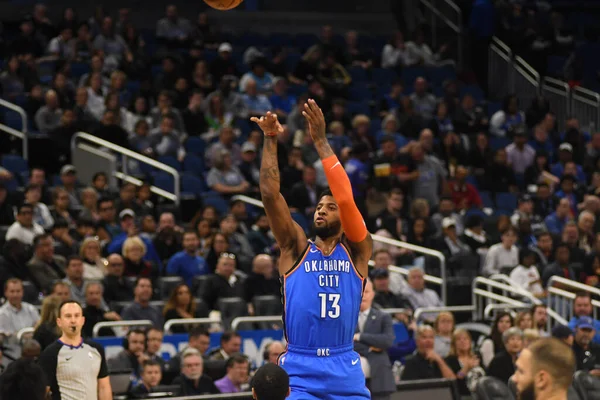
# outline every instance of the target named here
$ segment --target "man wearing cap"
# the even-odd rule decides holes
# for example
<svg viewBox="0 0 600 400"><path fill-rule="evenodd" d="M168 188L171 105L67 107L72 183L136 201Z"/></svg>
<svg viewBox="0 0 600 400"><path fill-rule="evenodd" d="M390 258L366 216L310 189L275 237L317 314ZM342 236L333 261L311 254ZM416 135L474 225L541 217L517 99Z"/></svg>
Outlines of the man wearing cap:
<svg viewBox="0 0 600 400"><path fill-rule="evenodd" d="M576 360L577 370L582 370L588 372L593 376L600 377L600 345L596 344L592 342L595 334L594 321L591 317L585 316L581 316L576 323L575 334L573 348Z"/></svg>
<svg viewBox="0 0 600 400"><path fill-rule="evenodd" d="M217 58L212 61L210 67L210 72L215 80L220 81L223 76L228 75L239 76L239 74L235 62L232 58L232 47L230 43L224 42L219 45L218 50L218 54Z"/></svg>
<svg viewBox="0 0 600 400"><path fill-rule="evenodd" d="M72 208L81 206L80 198L79 189L77 182L77 170L73 165L67 164L62 167L60 173L60 178L64 189L69 195L69 206Z"/></svg>
<svg viewBox="0 0 600 400"><path fill-rule="evenodd" d="M257 149L255 144L247 140L241 147L241 162L238 168L246 180L251 186L255 187L259 187L259 178L260 172L256 162L257 158Z"/></svg>
<svg viewBox="0 0 600 400"><path fill-rule="evenodd" d="M126 239L133 236L138 236L143 241L146 247L146 252L143 258L143 260L155 263L162 272L162 261L152 241L151 241L146 237L137 235L138 232L135 219L136 215L133 210L126 208L119 213L119 217L122 233L114 237L107 247L108 254L116 253L121 254L123 245Z"/></svg>
<svg viewBox="0 0 600 400"><path fill-rule="evenodd" d="M559 147L559 151L558 155L559 161L551 166L551 174L557 177L561 177L564 175L565 165L568 162L573 161L573 146L569 143L562 143ZM582 166L576 164L577 175L576 177L577 181L584 182L586 181L586 177L584 172Z"/></svg>
<svg viewBox="0 0 600 400"><path fill-rule="evenodd" d="M523 174L528 167L533 164L535 156L535 151L527 142L527 135L524 127L517 127L514 132L514 136L513 143L506 147L507 159L515 174Z"/></svg>

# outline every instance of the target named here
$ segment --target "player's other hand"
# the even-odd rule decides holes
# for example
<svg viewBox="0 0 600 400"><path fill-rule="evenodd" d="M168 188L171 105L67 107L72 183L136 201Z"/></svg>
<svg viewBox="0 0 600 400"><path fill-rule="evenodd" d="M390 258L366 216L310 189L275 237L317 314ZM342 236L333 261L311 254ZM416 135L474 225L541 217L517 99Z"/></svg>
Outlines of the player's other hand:
<svg viewBox="0 0 600 400"><path fill-rule="evenodd" d="M279 122L276 113L267 112L266 115L259 118L255 117L251 117L251 121L259 125L265 135L270 136L275 136L278 134L283 132L283 128Z"/></svg>
<svg viewBox="0 0 600 400"><path fill-rule="evenodd" d="M326 140L326 125L324 116L322 111L317 104L313 99L309 99L304 105L304 110L302 113L306 119L308 124L310 134L312 138L315 143L319 141Z"/></svg>

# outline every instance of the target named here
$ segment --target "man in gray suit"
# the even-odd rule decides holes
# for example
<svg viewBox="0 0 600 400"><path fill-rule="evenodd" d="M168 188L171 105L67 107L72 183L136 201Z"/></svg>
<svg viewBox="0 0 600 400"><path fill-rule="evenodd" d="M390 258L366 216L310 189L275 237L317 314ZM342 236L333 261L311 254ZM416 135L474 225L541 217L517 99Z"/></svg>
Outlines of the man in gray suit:
<svg viewBox="0 0 600 400"><path fill-rule="evenodd" d="M396 392L396 387L387 350L393 345L395 338L391 316L373 307L374 292L372 282L368 279L363 295L357 328L354 338L354 349L361 357L361 362L365 376L370 382L370 389L373 400L389 400L391 393Z"/></svg>

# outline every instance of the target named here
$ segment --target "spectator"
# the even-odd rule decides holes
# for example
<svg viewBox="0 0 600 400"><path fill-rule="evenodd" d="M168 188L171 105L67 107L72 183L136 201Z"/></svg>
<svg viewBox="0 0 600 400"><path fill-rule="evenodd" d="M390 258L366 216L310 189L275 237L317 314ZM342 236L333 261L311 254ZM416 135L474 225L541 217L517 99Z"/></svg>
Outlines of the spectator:
<svg viewBox="0 0 600 400"><path fill-rule="evenodd" d="M238 354L233 354L226 362L227 374L223 378L218 380L214 383L221 393L235 393L247 390L249 379L249 361L244 355Z"/></svg>
<svg viewBox="0 0 600 400"><path fill-rule="evenodd" d="M480 356L473 351L473 342L469 331L462 329L456 329L451 338L449 355L444 359L448 366L456 376L459 392L463 396L470 396L472 385L476 382L475 377L480 376L485 373L480 366Z"/></svg>
<svg viewBox="0 0 600 400"><path fill-rule="evenodd" d="M227 331L222 334L220 341L220 347L210 352L207 356L212 360L227 360L239 353L241 348L241 336L237 333L233 331Z"/></svg>
<svg viewBox="0 0 600 400"><path fill-rule="evenodd" d="M130 394L135 398L145 398L152 393L156 392L160 392L157 388L162 378L161 366L157 361L151 360L145 360L141 366L141 379L139 384L131 389Z"/></svg>
<svg viewBox="0 0 600 400"><path fill-rule="evenodd" d="M523 349L523 332L516 327L511 327L502 334L502 340L506 349L496 354L490 363L487 371L487 375L494 377L506 383L515 372L515 363L519 354Z"/></svg>
<svg viewBox="0 0 600 400"><path fill-rule="evenodd" d="M471 215L466 220L464 233L461 237L461 241L471 248L471 252L479 254L483 254L487 253L487 249L491 246L491 240L483 229L483 220L481 216Z"/></svg>
<svg viewBox="0 0 600 400"><path fill-rule="evenodd" d="M514 325L512 316L506 312L499 312L493 322L490 336L483 341L480 347L482 366L487 369L495 354L499 353L505 349L505 344L503 340L503 333Z"/></svg>
<svg viewBox="0 0 600 400"><path fill-rule="evenodd" d="M490 133L496 136L504 137L507 136L509 129L516 127L525 123L525 116L523 112L519 110L518 98L514 95L510 94L504 98L502 109L493 114L490 120Z"/></svg>
<svg viewBox="0 0 600 400"><path fill-rule="evenodd" d="M197 318L199 316L196 310L196 303L191 294L189 286L183 283L179 283L172 291L167 301L163 310L163 315L165 322L173 319L190 318ZM170 329L174 333L184 333L190 330L191 325L175 325Z"/></svg>
<svg viewBox="0 0 600 400"><path fill-rule="evenodd" d="M48 229L52 227L54 223L54 219L52 217L48 208L45 204L40 201L42 196L41 187L36 185L29 185L25 188L24 197L24 202L31 205L33 208L33 221L44 228Z"/></svg>
<svg viewBox="0 0 600 400"><path fill-rule="evenodd" d="M210 70L211 74L215 79L217 81L221 81L222 78L227 75L239 76L239 74L235 62L232 58L232 53L233 49L230 43L224 42L219 45L218 50L217 58L212 61L210 65Z"/></svg>
<svg viewBox="0 0 600 400"><path fill-rule="evenodd" d="M519 175L523 175L527 169L529 167L534 163L534 159L536 154L534 149L529 145L527 143L527 135L524 127L518 126L514 131L514 139L513 143L507 146L506 149L508 163L512 168L515 174Z"/></svg>
<svg viewBox="0 0 600 400"><path fill-rule="evenodd" d="M166 364L165 360L161 357L161 349L163 342L164 334L162 330L163 329L151 327L146 330L146 347L145 351L150 360L154 361L159 363L161 370L165 369Z"/></svg>
<svg viewBox="0 0 600 400"><path fill-rule="evenodd" d="M546 337L550 335L547 331L547 325L548 319L547 310L547 306L543 304L538 304L533 306L532 307L532 320L533 318L532 325L533 329L537 329L540 333L540 337Z"/></svg>
<svg viewBox="0 0 600 400"><path fill-rule="evenodd" d="M510 274L510 278L513 282L515 286L529 292L537 297L545 297L546 293L543 288L541 279L538 268L535 264L536 256L532 251L526 249L519 254L520 258L520 264L513 269ZM524 328L518 327L523 330Z"/></svg>
<svg viewBox="0 0 600 400"><path fill-rule="evenodd" d="M358 331L354 336L354 349L361 357L361 365L366 379L370 379L369 387L372 395L378 399L387 399L391 393L395 391L394 379L391 373L389 356L386 351L393 345L394 337L391 317L387 314L373 307L372 306L374 295L372 283L367 281L361 302L358 323Z"/></svg>
<svg viewBox="0 0 600 400"><path fill-rule="evenodd" d="M569 328L571 328L574 332L577 328L577 324L581 317L590 317L593 325L592 327L595 333L592 337L593 342L598 345L600 344L600 321L593 319L593 309L591 300L591 296L588 292L582 291L575 294L575 298L573 304L573 316L569 322Z"/></svg>
<svg viewBox="0 0 600 400"><path fill-rule="evenodd" d="M69 285L71 294L70 297L81 304L85 304L85 282L83 278L83 262L80 256L72 255L67 260L65 271L66 275L64 281Z"/></svg>
<svg viewBox="0 0 600 400"><path fill-rule="evenodd" d="M108 367L109 371L132 371L131 374L132 387L135 387L140 381L143 363L148 360L148 359L144 352L145 348L146 336L143 330L137 329L132 329L127 332L126 338L124 341L124 349L115 356L107 360Z"/></svg>
<svg viewBox="0 0 600 400"><path fill-rule="evenodd" d="M427 121L431 120L433 118L433 114L436 107L437 102L435 96L427 92L427 88L428 84L424 77L419 77L415 80L414 87L414 93L409 97L415 110L421 117Z"/></svg>
<svg viewBox="0 0 600 400"><path fill-rule="evenodd" d="M84 291L84 302L85 306L83 310L83 314L85 318L85 323L82 332L83 336L89 338L93 338L93 329L96 324L100 322L111 321L121 321L121 316L117 313L110 310L104 301L103 296L103 288L101 283L92 281L85 284ZM109 328L104 328L99 331L100 336L114 336L114 332Z"/></svg>
<svg viewBox="0 0 600 400"><path fill-rule="evenodd" d="M442 190L445 186L446 172L438 160L431 156L425 154L423 147L419 144L414 144L411 148L410 153L413 161L416 165L416 169L418 172L417 176L411 177L413 182L412 193L413 198L422 198L428 201L430 207L436 208L439 204L440 194Z"/></svg>
<svg viewBox="0 0 600 400"><path fill-rule="evenodd" d="M542 272L542 282L544 287L547 287L549 281L552 276L558 276L576 280L577 278L574 269L571 267L570 262L571 251L569 247L566 243L558 243L555 248L555 261L547 266Z"/></svg>
<svg viewBox="0 0 600 400"><path fill-rule="evenodd" d="M34 327L40 319L37 309L32 305L26 302L22 301L24 293L23 283L20 279L14 278L7 280L4 286L4 295L6 302L0 309L0 333L6 337L16 335L21 329Z"/></svg>
<svg viewBox="0 0 600 400"><path fill-rule="evenodd" d="M417 267L410 269L407 282L408 281L409 288L407 289L406 296L412 305L413 309L425 307L440 307L443 305L437 293L431 289L426 288L423 270ZM428 320L435 318L431 313L423 313L423 319Z"/></svg>
<svg viewBox="0 0 600 400"><path fill-rule="evenodd" d="M285 352L285 345L280 341L274 341L270 343L265 347L265 352L268 356L264 363L278 364L278 360L281 355ZM364 295L363 298L364 300Z"/></svg>
<svg viewBox="0 0 600 400"><path fill-rule="evenodd" d="M587 372L594 377L600 377L600 370L597 361L600 357L600 346L596 343L593 340L597 332L595 328L597 325L597 321L594 321L591 317L583 316L578 318L575 324L573 349L577 365L577 370L582 370Z"/></svg>
<svg viewBox="0 0 600 400"><path fill-rule="evenodd" d="M162 328L163 324L163 318L159 310L149 303L152 297L152 282L147 277L139 277L136 282L134 293L134 299L133 303L127 306L122 310L121 315L123 320L144 320L146 319L152 321L154 327Z"/></svg>
<svg viewBox="0 0 600 400"><path fill-rule="evenodd" d="M156 37L165 45L170 49L176 49L184 46L187 42L192 32L192 26L188 19L182 18L178 16L177 7L170 3L166 8L165 17L159 20L156 25Z"/></svg>
<svg viewBox="0 0 600 400"><path fill-rule="evenodd" d="M37 236L33 241L34 254L27 264L27 268L29 273L39 290L45 293L49 292L54 281L65 278L65 271L66 261L64 257L54 254L54 249L52 239L48 234L43 233Z"/></svg>
<svg viewBox="0 0 600 400"><path fill-rule="evenodd" d="M402 380L441 379L441 378L452 379L456 379L455 374L446 363L442 357L433 350L434 344L434 331L432 327L428 325L422 325L417 328L415 341L416 339L417 349L415 353L406 358L404 371L402 375Z"/></svg>
<svg viewBox="0 0 600 400"><path fill-rule="evenodd" d="M47 297L54 296L52 297L57 297L62 301L70 300L70 289L69 285L65 282L61 280L59 281L55 281L55 282L52 287L52 291L50 293Z"/></svg>
<svg viewBox="0 0 600 400"><path fill-rule="evenodd" d="M552 330L552 337L560 340L566 344L570 347L572 347L574 343L574 334L572 330L567 326L561 325L556 325Z"/></svg>
<svg viewBox="0 0 600 400"><path fill-rule="evenodd" d="M7 229L5 240L15 239L26 245L33 245L34 237L45 233L43 227L33 221L33 211L34 209L32 205L25 203L18 208L15 222L11 224L8 230Z"/></svg>
<svg viewBox="0 0 600 400"><path fill-rule="evenodd" d="M566 225L571 219L571 213L569 200L565 198L559 200L556 210L545 218L544 222L548 231L554 235L560 235L564 229Z"/></svg>
<svg viewBox="0 0 600 400"><path fill-rule="evenodd" d="M109 304L113 302L121 302L133 300L133 291L123 276L124 268L124 260L119 254L112 254L107 257L107 265L106 267L107 273L102 282L104 289L104 300Z"/></svg>
<svg viewBox="0 0 600 400"><path fill-rule="evenodd" d="M226 237L228 241L228 250L236 255L238 268L245 273L249 273L251 268L252 259L254 255L251 247L246 236L238 232L238 224L237 220L233 214L229 214L221 219L220 226L220 230Z"/></svg>
<svg viewBox="0 0 600 400"><path fill-rule="evenodd" d="M60 126L62 116L63 112L60 108L59 102L57 94L54 90L47 90L45 97L45 105L38 110L35 115L35 123L39 131L43 133L49 133Z"/></svg>
<svg viewBox="0 0 600 400"><path fill-rule="evenodd" d="M281 294L280 290L281 286L273 259L272 257L266 254L257 254L252 261L252 272L245 281L245 299L250 305L254 297L270 295L279 298Z"/></svg>
<svg viewBox="0 0 600 400"><path fill-rule="evenodd" d="M197 255L199 243L197 233L194 231L186 231L183 236L183 251L177 253L171 257L167 265L167 274L172 275L181 276L190 288L191 287L195 276L208 274L209 272L206 262L201 256Z"/></svg>
<svg viewBox="0 0 600 400"><path fill-rule="evenodd" d="M207 351L210 346L210 334L201 327L195 326L190 329L188 336L188 346L169 360L166 370L168 370L170 375L177 376L182 368L182 355L188 350L196 350L201 357L203 361L208 359Z"/></svg>
<svg viewBox="0 0 600 400"><path fill-rule="evenodd" d="M482 208L483 204L478 192L478 191L473 184L466 182L469 175L468 169L463 166L457 166L455 170L455 175L454 180L450 181L448 185L450 197L451 197L457 211L465 211L474 208ZM462 229L457 233L462 234Z"/></svg>
<svg viewBox="0 0 600 400"><path fill-rule="evenodd" d="M515 229L510 227L501 234L501 242L491 246L486 256L483 269L483 273L488 276L499 273L503 267L509 267L513 268L519 264L519 253L518 249L515 245L517 239L517 235Z"/></svg>
<svg viewBox="0 0 600 400"><path fill-rule="evenodd" d="M375 291L375 296L373 301L381 308L390 308L405 309L408 314L413 308L412 304L401 294L393 294L389 288L390 281L388 269L382 269L374 269L371 274L372 284ZM396 318L400 320L406 319L401 315L396 314Z"/></svg>
<svg viewBox="0 0 600 400"><path fill-rule="evenodd" d="M56 322L60 305L64 301L60 297L51 295L43 299L40 317L34 328L33 339L37 341L40 345L41 351L56 341L60 337L61 333Z"/></svg>
<svg viewBox="0 0 600 400"><path fill-rule="evenodd" d="M184 396L189 396L213 394L221 393L212 380L212 379L203 373L204 362L201 353L194 348L188 348L183 351L181 358L181 375L176 378L173 382L173 385L179 385L179 395Z"/></svg>
<svg viewBox="0 0 600 400"><path fill-rule="evenodd" d="M449 312L441 312L436 318L433 325L435 333L436 333L434 341L434 351L442 357L448 357L451 347L451 342L455 326L455 322L453 314Z"/></svg>

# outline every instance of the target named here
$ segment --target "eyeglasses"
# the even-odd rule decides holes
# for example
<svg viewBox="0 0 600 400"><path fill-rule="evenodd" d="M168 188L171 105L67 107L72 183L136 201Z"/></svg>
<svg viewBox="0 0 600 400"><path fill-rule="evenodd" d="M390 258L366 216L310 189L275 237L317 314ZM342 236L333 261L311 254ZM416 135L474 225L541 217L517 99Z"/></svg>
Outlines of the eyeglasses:
<svg viewBox="0 0 600 400"><path fill-rule="evenodd" d="M234 260L236 259L236 255L232 253L224 252L222 254L221 252L220 258L229 258Z"/></svg>

